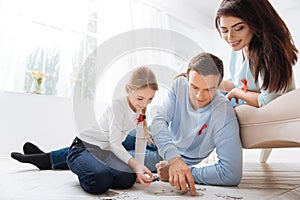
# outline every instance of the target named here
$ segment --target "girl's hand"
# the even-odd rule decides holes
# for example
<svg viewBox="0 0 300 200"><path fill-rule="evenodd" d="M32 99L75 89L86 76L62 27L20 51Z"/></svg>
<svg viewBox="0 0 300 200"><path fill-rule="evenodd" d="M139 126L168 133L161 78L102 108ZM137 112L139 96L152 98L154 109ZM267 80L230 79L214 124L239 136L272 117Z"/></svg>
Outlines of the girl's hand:
<svg viewBox="0 0 300 200"><path fill-rule="evenodd" d="M141 167L137 173L136 171L137 178L137 182L143 184L141 185L146 186L150 185L151 181L152 183L154 179L154 177L150 170L146 167L141 165Z"/></svg>
<svg viewBox="0 0 300 200"><path fill-rule="evenodd" d="M137 176L137 180L135 180L145 186L148 186L154 179L154 177L150 170L146 167L138 162L138 161L133 158L130 158L128 163L132 168L136 174Z"/></svg>

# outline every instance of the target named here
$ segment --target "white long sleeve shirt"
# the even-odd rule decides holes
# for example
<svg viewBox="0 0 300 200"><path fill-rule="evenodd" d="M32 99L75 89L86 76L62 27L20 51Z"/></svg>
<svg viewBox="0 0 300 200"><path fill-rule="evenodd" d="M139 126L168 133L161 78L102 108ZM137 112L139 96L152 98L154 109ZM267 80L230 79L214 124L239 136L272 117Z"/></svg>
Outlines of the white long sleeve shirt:
<svg viewBox="0 0 300 200"><path fill-rule="evenodd" d="M138 116L142 113L138 112L134 112L130 107L126 96L121 98L114 100L111 105L106 108L104 112L100 115L99 119L94 123L92 127L86 129L80 132L78 137L82 140L88 143L99 146L102 150L109 150L113 152L119 159L128 164L129 159L132 157L123 146L122 143L125 139L128 133L135 128L137 132L136 146L136 150L137 160L142 164L144 164L144 155L146 147L146 141L144 131L141 123L137 124Z"/></svg>

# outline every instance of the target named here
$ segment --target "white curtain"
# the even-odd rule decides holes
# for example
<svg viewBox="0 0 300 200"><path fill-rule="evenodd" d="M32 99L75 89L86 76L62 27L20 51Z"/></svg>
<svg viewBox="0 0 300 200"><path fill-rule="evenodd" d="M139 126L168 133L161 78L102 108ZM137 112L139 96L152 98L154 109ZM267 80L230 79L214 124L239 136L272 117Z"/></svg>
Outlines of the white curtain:
<svg viewBox="0 0 300 200"><path fill-rule="evenodd" d="M104 20L99 21L99 45L113 37L129 31L133 32L138 29L151 28L170 30L169 18L168 14L146 3L148 1L128 0L115 0L107 1L103 0L99 5L100 7L99 18ZM128 73L135 67L148 65L149 67L158 65L171 67L174 72L173 74L181 71L186 67L186 61L183 61L174 54L161 50L144 48L146 49L138 49L121 56L116 59L107 68L104 75L97 84L96 107L100 104L100 108L95 109L100 112L102 107L110 102L112 98L115 98L125 94L125 85L128 77ZM166 88L160 88L152 105L156 104L159 99L163 96L166 91ZM153 71L158 74L169 70L166 68L161 68L153 67ZM166 79L171 75L173 79L172 73L166 72Z"/></svg>
<svg viewBox="0 0 300 200"><path fill-rule="evenodd" d="M186 63L174 55L163 51L144 49L121 56L111 63L101 80L96 80L94 75L95 67L92 62L83 72L82 68L88 56L92 55L95 49L104 42L115 36L125 32L143 28L170 29L169 15L144 1L134 0L50 0L26 0L0 0L0 90L30 93L33 80L30 74L30 70L40 71L49 76L44 81L44 94L70 98L73 94L75 83L80 86L81 97L85 99L94 99L95 95L99 93L103 102L110 102L117 85L129 71L138 66L158 64L172 67L178 73ZM124 92L124 88L120 88L120 93Z"/></svg>
<svg viewBox="0 0 300 200"><path fill-rule="evenodd" d="M92 19L93 13L91 10L92 6L89 1L81 0L65 0L61 1L57 0L28 0L24 1L20 0L1 0L0 7L0 86L0 90L30 93L33 80L30 71L40 71L49 76L44 81L44 94L69 97L77 74L76 67L82 63L84 52L84 42L88 33L93 36L93 32L90 33L88 23L97 19Z"/></svg>

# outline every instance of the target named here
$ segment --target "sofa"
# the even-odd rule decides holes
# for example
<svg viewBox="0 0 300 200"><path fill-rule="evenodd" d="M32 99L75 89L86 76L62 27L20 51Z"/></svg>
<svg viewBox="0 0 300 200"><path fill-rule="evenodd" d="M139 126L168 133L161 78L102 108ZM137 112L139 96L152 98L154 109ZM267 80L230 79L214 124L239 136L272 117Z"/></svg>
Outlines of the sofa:
<svg viewBox="0 0 300 200"><path fill-rule="evenodd" d="M298 104L300 101L300 88L299 88L279 97L268 104L260 108L256 108L245 104L235 107L235 111L240 125L240 135L243 148L250 149L258 148L263 150L260 159L261 162L266 162L270 153L272 148L300 147L300 105Z"/></svg>

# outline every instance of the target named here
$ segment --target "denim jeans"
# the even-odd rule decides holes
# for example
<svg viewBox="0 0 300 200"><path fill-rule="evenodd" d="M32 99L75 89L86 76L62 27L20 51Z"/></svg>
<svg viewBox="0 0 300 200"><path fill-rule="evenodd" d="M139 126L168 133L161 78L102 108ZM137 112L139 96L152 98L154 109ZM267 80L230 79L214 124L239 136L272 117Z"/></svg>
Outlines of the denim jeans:
<svg viewBox="0 0 300 200"><path fill-rule="evenodd" d="M69 150L68 146L67 148L64 148L50 152L50 162L53 170L54 169L69 169L69 167L67 163L67 157ZM156 170L155 164L162 160L158 153L157 148L154 144L149 144L148 142L146 149L145 160L144 164L150 171L155 172ZM128 135L123 143L122 143L126 150L134 157L135 153L135 136L136 132L137 131L133 130Z"/></svg>
<svg viewBox="0 0 300 200"><path fill-rule="evenodd" d="M66 161L67 161L67 156L69 151L69 147L68 147L53 151L50 152L50 162L53 170L54 169L69 169L69 168Z"/></svg>
<svg viewBox="0 0 300 200"><path fill-rule="evenodd" d="M136 133L136 129L135 129L131 131L130 131L126 138L122 143L122 144L126 150L134 150L135 148ZM146 150L147 149L151 151L157 151L158 149L156 145L151 143L147 142Z"/></svg>
<svg viewBox="0 0 300 200"><path fill-rule="evenodd" d="M129 166L112 153L111 151L103 150L97 146L93 145L83 142L78 138L76 137L73 142L69 150L67 158L67 163L73 173L75 173L78 177L78 179L83 190L89 193L96 194L101 194L105 192L109 189L125 189L129 188L133 186L136 180L136 175L130 166Z"/></svg>

